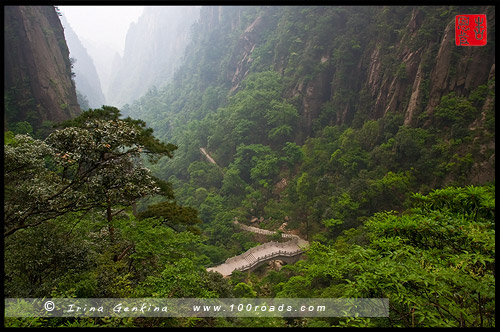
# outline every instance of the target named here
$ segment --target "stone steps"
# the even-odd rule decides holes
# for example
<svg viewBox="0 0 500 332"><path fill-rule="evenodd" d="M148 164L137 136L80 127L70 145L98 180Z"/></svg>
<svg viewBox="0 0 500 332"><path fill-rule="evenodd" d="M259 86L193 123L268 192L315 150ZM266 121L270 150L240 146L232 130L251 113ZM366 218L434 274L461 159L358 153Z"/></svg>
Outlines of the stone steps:
<svg viewBox="0 0 500 332"><path fill-rule="evenodd" d="M280 255L287 256L294 256L302 253L302 248L308 245L308 242L295 235L289 234L282 234L282 237L293 239L284 243L278 243L272 241L250 249L246 252L240 255L232 257L226 260L226 262L215 267L207 268L207 271L213 271L221 273L224 276L229 276L235 270L246 270L257 265ZM235 221L235 224L239 224L242 229L252 232L262 234L274 234L275 232L264 230L249 226L242 225Z"/></svg>

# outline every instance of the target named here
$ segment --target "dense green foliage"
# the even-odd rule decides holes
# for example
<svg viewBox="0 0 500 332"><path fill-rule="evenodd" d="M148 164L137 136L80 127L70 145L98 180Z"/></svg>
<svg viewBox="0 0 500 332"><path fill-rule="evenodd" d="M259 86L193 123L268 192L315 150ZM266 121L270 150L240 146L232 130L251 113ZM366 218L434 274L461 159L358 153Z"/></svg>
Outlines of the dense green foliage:
<svg viewBox="0 0 500 332"><path fill-rule="evenodd" d="M159 142L141 120L121 119L119 111L112 106L97 110L89 110L73 120L62 124L43 141L24 135L5 134L5 157L7 162L4 170L5 190L5 218L4 229L5 251L5 293L7 297L135 297L167 296L165 285L171 284L169 280L181 272L188 288L181 286L167 292L169 297L198 297L229 296L232 290L220 276L205 271L205 266L212 263L205 254L207 245L195 227L197 210L177 204L167 183L154 178L142 164L143 157L152 162L163 155L171 157L176 146ZM136 201L145 196L163 197L164 201L154 205L136 217L131 208ZM48 326L59 326L64 319L52 319ZM23 324L23 320L13 319L10 325ZM36 319L27 323L36 325L45 320ZM86 325L84 321L75 321L76 326ZM178 228L187 225L187 230Z"/></svg>
<svg viewBox="0 0 500 332"><path fill-rule="evenodd" d="M373 112L374 102L360 86L359 76L353 74L376 42L391 48L400 40L410 39L413 50L422 47L429 36L440 35L455 11L468 8L440 7L433 12L424 7L238 7L224 7L219 14L219 22L207 33L201 32L202 22L194 26L194 39L188 49L189 58L179 70L173 83L161 89L152 89L143 98L123 108L123 113L146 120L161 139L174 142L179 148L173 160L163 160L151 167L153 174L172 183L180 202L198 209L206 232L213 233L212 227L229 227L234 216L246 219L263 217L274 220L261 227L277 228L279 220L290 219L289 228L298 229L307 237L313 233L324 241L334 238L342 230L358 225L362 218L386 209L403 210L409 192L427 192L432 188L470 183L474 166L487 162L494 156L488 147L494 135L494 106L484 102L494 95L494 79L463 96L454 92L444 95L433 113L421 113L415 125L404 124L402 109L389 112L382 116ZM332 96L314 109L306 110L297 92L300 87L319 80L333 71ZM248 73L241 80L233 70L242 51L243 35L254 42ZM405 71L386 47L376 47L381 50L382 73L387 77L401 76ZM417 35L409 36L405 24L415 12L423 19ZM428 85L431 60L424 60L423 74ZM326 228L324 222L331 219L344 221L341 226ZM430 48L423 58L430 59L437 54L438 48ZM356 109L341 120L341 111L348 106ZM213 164L199 151L204 147L217 164ZM484 116L486 120L475 128L469 125ZM251 23L256 28L245 31ZM229 25L232 32L223 33Z"/></svg>
<svg viewBox="0 0 500 332"><path fill-rule="evenodd" d="M463 93L445 93L429 113L419 108L414 122L406 124L403 107L378 114L368 91L362 89L356 71L364 68L370 47L380 48L381 77L406 80L406 65L393 56L398 41L404 40L412 53L429 45L432 38L440 39L448 20L455 16L456 7L388 7L381 8L335 7L221 7L216 24L207 19L193 26L193 41L173 83L159 89L153 87L143 98L123 107L124 120L113 106L89 111L61 125L45 139L46 131L35 132L22 121L5 135L6 295L12 297L60 296L69 297L275 297L312 298L369 297L390 299L390 316L386 318L218 319L139 319L9 320L7 324L49 326L247 326L494 327L495 203L494 176L480 177L494 162L494 78ZM264 265L252 272L235 272L227 279L205 270L270 239L239 230L233 223L235 218L243 222L253 220L261 228L274 230L283 225L311 242L304 260L276 271ZM326 79L331 95L313 106L304 104L305 85ZM428 102L431 61L439 49L433 45L422 54L422 106ZM414 13L422 24L411 36L406 26ZM248 58L245 41L256 42ZM202 17L216 9L202 8ZM241 64L239 56L245 57L247 67ZM248 69L242 76L238 69Z"/></svg>
<svg viewBox="0 0 500 332"><path fill-rule="evenodd" d="M307 253L308 259L292 268L292 276L287 281L280 284L277 296L288 297L386 297L390 299L390 316L386 319L355 319L341 320L329 318L322 321L328 325L407 327L491 327L495 325L495 228L494 218L495 202L494 187L469 187L464 188L452 187L433 191L428 195L414 194L412 207L399 215L393 211L378 213L366 221L360 228L347 231L331 245L323 245L315 241ZM312 327L319 323L310 321Z"/></svg>

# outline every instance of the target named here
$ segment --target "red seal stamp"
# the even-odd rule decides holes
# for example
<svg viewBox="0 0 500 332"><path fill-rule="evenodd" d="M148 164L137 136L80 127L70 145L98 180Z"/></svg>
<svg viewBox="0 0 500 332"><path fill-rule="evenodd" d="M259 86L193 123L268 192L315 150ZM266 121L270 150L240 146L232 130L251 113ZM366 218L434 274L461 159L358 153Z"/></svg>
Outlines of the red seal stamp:
<svg viewBox="0 0 500 332"><path fill-rule="evenodd" d="M456 15L455 22L455 40L456 46L483 46L487 44L487 20L485 14L468 14L466 15Z"/></svg>

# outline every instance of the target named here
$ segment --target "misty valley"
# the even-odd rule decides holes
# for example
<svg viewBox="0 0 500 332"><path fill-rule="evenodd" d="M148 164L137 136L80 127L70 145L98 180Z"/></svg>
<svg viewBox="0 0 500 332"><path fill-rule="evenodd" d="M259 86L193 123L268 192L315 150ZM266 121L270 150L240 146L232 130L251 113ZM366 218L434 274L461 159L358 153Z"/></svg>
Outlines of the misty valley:
<svg viewBox="0 0 500 332"><path fill-rule="evenodd" d="M96 6L77 7L4 5L4 327L495 327L495 6L477 6L150 6L131 8ZM109 37L114 27L125 26L123 37Z"/></svg>

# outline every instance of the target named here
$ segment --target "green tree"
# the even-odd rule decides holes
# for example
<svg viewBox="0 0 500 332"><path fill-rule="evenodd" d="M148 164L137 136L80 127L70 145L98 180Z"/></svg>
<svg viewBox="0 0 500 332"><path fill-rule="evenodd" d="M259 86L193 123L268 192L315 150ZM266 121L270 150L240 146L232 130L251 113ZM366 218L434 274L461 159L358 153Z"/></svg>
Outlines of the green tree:
<svg viewBox="0 0 500 332"><path fill-rule="evenodd" d="M70 232L82 215L74 213L45 222L43 227L29 228L15 233L5 239L4 248L4 290L6 296L24 298L49 296L52 290L57 287L66 276L67 272L82 279L82 272L91 268L93 264L90 246L85 242L86 238L80 233ZM80 291L82 284L77 284L83 280L73 280L71 287Z"/></svg>
<svg viewBox="0 0 500 332"><path fill-rule="evenodd" d="M33 132L33 129L30 123L25 121L21 121L23 122L18 122L13 124L11 127L11 131L15 134L28 135L32 136Z"/></svg>
<svg viewBox="0 0 500 332"><path fill-rule="evenodd" d="M240 172L237 169L232 168L228 169L223 178L221 192L227 195L233 195L237 197L244 195L246 190L247 185L240 176Z"/></svg>
<svg viewBox="0 0 500 332"><path fill-rule="evenodd" d="M190 177L190 182L195 186L200 186L206 188L220 188L223 176L219 168L215 165L211 163L197 161L190 164L188 168L188 172Z"/></svg>
<svg viewBox="0 0 500 332"><path fill-rule="evenodd" d="M149 276L139 287L137 293L140 296L146 296L172 298L214 298L219 296L218 292L211 287L215 287L208 277L206 277L209 273L202 268L195 265L192 260L182 258L174 263L166 265L159 276Z"/></svg>
<svg viewBox="0 0 500 332"><path fill-rule="evenodd" d="M357 326L361 324L390 327L493 327L495 323L495 273L494 186L480 187L469 186L464 188L450 187L433 191L427 195L413 194L414 206L401 214L389 211L377 213L366 221L362 229L346 231L334 244L328 246L313 242L307 252L308 260L295 269L297 274L284 284L277 296L338 297L356 297L389 298L389 317L374 319L330 319L329 326Z"/></svg>
<svg viewBox="0 0 500 332"><path fill-rule="evenodd" d="M166 225L177 231L179 231L178 227L183 226L187 226L187 229L195 233L199 233L201 231L195 226L203 221L198 217L198 211L193 208L178 205L177 202L166 201L148 206L147 210L140 213L139 212L138 219L153 218L151 217L158 218Z"/></svg>
<svg viewBox="0 0 500 332"><path fill-rule="evenodd" d="M152 135L152 129L146 129L143 121L129 119L119 120L119 109L108 107L102 109L85 111L78 117L61 125L65 128L52 132L45 141L34 140L26 136L17 136L16 143L5 146L5 158L9 165L4 170L4 177L6 188L4 236L8 236L21 229L39 225L46 221L69 212L84 211L96 208L104 209L109 223L111 238L113 231L111 222L117 211L113 211L113 206L130 206L143 196L164 193L165 186L159 186L148 169L141 165L141 155L145 154L153 161L164 155L171 158L175 145L162 143Z"/></svg>
<svg viewBox="0 0 500 332"><path fill-rule="evenodd" d="M235 297L242 298L255 298L257 294L253 289L251 286L246 283L242 282L240 282L234 286L233 290Z"/></svg>
<svg viewBox="0 0 500 332"><path fill-rule="evenodd" d="M407 126L401 126L395 137L394 145L394 149L396 153L396 159L404 166L416 163L422 155L425 149L428 139L429 141L430 136L429 132L425 129L419 128L411 128Z"/></svg>
<svg viewBox="0 0 500 332"><path fill-rule="evenodd" d="M43 142L24 135L17 135L4 146L4 159L5 163L4 174L4 237L8 236L20 229L38 225L46 221L77 209L71 205L73 200L70 196L65 200L61 193L69 192L61 178L46 169L45 162L47 158L53 158L54 152L50 146ZM62 196L56 201L50 198Z"/></svg>
<svg viewBox="0 0 500 332"><path fill-rule="evenodd" d="M292 105L285 101L272 100L269 111L265 115L268 126L271 128L268 134L269 139L279 146L293 139L293 134L297 128L299 116L296 108Z"/></svg>
<svg viewBox="0 0 500 332"><path fill-rule="evenodd" d="M283 146L282 150L284 154L283 160L287 163L289 167L294 167L298 165L299 163L303 161L304 155L303 151L301 149L296 143L290 142L286 142L284 148Z"/></svg>
<svg viewBox="0 0 500 332"><path fill-rule="evenodd" d="M476 116L477 110L467 98L458 96L457 97L455 92L451 92L451 93L442 97L440 101L440 104L436 107L434 115L438 121L439 127L452 126L455 122L459 125L465 125L469 124L472 119Z"/></svg>

